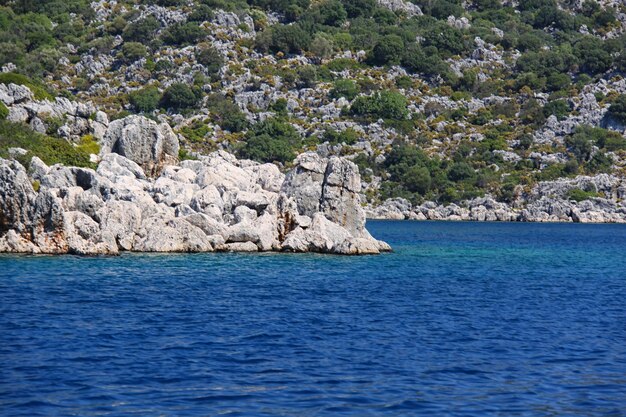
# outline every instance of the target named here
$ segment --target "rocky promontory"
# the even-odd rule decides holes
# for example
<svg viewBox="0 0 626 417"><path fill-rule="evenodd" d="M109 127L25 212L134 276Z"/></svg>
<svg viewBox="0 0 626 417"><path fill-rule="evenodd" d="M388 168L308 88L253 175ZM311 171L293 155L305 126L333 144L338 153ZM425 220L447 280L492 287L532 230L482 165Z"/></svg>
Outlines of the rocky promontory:
<svg viewBox="0 0 626 417"><path fill-rule="evenodd" d="M177 161L178 144L168 127L141 117L132 117L111 123L103 140L104 146L97 169L81 168L58 165L48 166L34 156L27 168L14 160L0 159L0 252L56 254L117 254L121 251L148 252L276 251L345 254L374 254L390 250L389 245L373 238L365 228L365 214L360 205L360 178L358 168L351 162L340 157L322 158L314 153L304 153L297 158L293 169L285 175L274 165L238 159L222 150L193 160Z"/></svg>

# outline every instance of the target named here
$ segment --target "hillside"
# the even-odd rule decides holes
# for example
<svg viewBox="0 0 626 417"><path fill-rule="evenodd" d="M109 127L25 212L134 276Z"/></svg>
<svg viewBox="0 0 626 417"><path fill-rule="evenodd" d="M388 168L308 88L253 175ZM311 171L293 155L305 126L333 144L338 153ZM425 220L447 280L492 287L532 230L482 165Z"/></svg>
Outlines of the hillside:
<svg viewBox="0 0 626 417"><path fill-rule="evenodd" d="M626 151L626 7L619 1L542 0L516 1L398 0L154 0L150 1L0 0L0 120L0 156L6 157L13 146L28 150L21 158L37 155L46 162L88 166L96 165L99 146L109 122L136 113L170 125L181 141L181 160L220 149L260 162L274 162L287 170L298 153L312 149L324 157L341 154L358 164L364 181L364 198L373 208L391 197L401 212L422 204L463 206L485 196L495 204L521 208L534 199L555 197L549 184L564 184L556 194L566 200L585 201L600 197L618 205L626 194L623 182Z"/></svg>

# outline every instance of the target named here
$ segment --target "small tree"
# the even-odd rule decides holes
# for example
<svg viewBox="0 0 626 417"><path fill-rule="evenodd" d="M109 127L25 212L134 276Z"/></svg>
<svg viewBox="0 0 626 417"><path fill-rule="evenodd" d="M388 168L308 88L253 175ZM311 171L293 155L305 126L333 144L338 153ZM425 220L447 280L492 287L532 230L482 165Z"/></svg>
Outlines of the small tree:
<svg viewBox="0 0 626 417"><path fill-rule="evenodd" d="M152 40L155 32L160 26L160 23L152 15L145 18L127 25L123 32L123 37L125 41L133 41L143 43L145 44Z"/></svg>
<svg viewBox="0 0 626 417"><path fill-rule="evenodd" d="M128 42L123 44L119 57L127 63L132 63L146 56L147 51L146 47L142 44L137 42Z"/></svg>
<svg viewBox="0 0 626 417"><path fill-rule="evenodd" d="M432 181L429 170L426 167L412 166L406 173L403 177L403 182L405 186L409 191L413 192L417 192L422 195L426 194L429 190L431 186Z"/></svg>
<svg viewBox="0 0 626 417"><path fill-rule="evenodd" d="M351 111L354 115L375 117L385 119L402 120L406 119L408 115L407 102L406 98L401 93L390 91L384 91L368 96L360 96L355 99L351 107Z"/></svg>
<svg viewBox="0 0 626 417"><path fill-rule="evenodd" d="M371 16L376 6L376 0L343 0L343 4L349 18L364 16L362 17L367 17Z"/></svg>
<svg viewBox="0 0 626 417"><path fill-rule="evenodd" d="M219 124L224 129L233 132L239 132L246 128L248 124L246 117L237 104L230 99L220 94L213 94L208 97L207 103L211 113L212 122Z"/></svg>
<svg viewBox="0 0 626 417"><path fill-rule="evenodd" d="M129 99L131 104L135 109L136 111L148 113L154 111L158 106L159 102L161 99L161 94L156 86L149 86L139 90L130 93Z"/></svg>
<svg viewBox="0 0 626 417"><path fill-rule="evenodd" d="M201 64L207 68L207 72L211 75L217 74L220 70L224 63L224 59L221 53L217 49L212 46L207 44L202 44L204 45L199 46L196 52L196 60Z"/></svg>
<svg viewBox="0 0 626 417"><path fill-rule="evenodd" d="M620 95L611 105L609 109L608 114L612 117L617 121L621 123L626 124L626 95Z"/></svg>
<svg viewBox="0 0 626 417"><path fill-rule="evenodd" d="M177 23L172 25L163 33L162 38L163 42L170 45L187 45L196 43L200 39L205 36L205 32L197 23L191 22L185 23Z"/></svg>
<svg viewBox="0 0 626 417"><path fill-rule="evenodd" d="M195 107L199 101L199 95L190 87L186 84L182 83L174 83L165 90L162 100L162 104L167 108L184 109Z"/></svg>
<svg viewBox="0 0 626 417"><path fill-rule="evenodd" d="M293 126L288 123L276 118L271 118L257 124L250 130L246 136L244 147L240 150L240 156L262 162L280 162L285 163L291 161L295 156L295 152L301 142L300 136Z"/></svg>
<svg viewBox="0 0 626 417"><path fill-rule="evenodd" d="M353 100L359 93L359 88L356 82L352 80L348 79L339 79L334 82L333 88L329 92L331 98L335 98L344 97L349 100Z"/></svg>
<svg viewBox="0 0 626 417"><path fill-rule="evenodd" d="M372 58L375 63L381 65L395 65L399 64L404 50L404 42L398 35L386 35L375 46L372 51L373 55Z"/></svg>

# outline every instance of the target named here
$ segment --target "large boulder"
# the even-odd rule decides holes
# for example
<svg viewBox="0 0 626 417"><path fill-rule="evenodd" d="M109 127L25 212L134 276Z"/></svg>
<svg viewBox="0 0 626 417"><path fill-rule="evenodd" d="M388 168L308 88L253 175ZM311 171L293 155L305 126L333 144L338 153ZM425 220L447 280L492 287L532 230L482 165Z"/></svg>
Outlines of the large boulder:
<svg viewBox="0 0 626 417"><path fill-rule="evenodd" d="M13 230L19 234L25 233L31 222L33 205L36 198L36 194L24 167L16 161L11 161L0 158L0 234L8 231Z"/></svg>
<svg viewBox="0 0 626 417"><path fill-rule="evenodd" d="M158 124L154 121L142 116L133 115L110 123L101 143L101 156L113 152L123 156L140 165L149 176L157 176L166 165L174 165L178 162L179 142L174 132L166 123Z"/></svg>
<svg viewBox="0 0 626 417"><path fill-rule="evenodd" d="M316 153L312 152L308 152L298 156L294 162L294 168L287 174L280 191L289 196L293 197L297 205L299 214L310 216L319 211L322 194L322 186L326 171L327 161Z"/></svg>
<svg viewBox="0 0 626 417"><path fill-rule="evenodd" d="M288 173L282 187L282 192L294 198L296 202L299 214L311 217L318 212L324 213L328 219L345 228L348 232L356 237L371 238L365 228L366 216L361 204L360 196L361 184L358 167L352 162L344 158L336 157L325 159L312 152L307 152L299 156L295 161L295 168Z"/></svg>
<svg viewBox="0 0 626 417"><path fill-rule="evenodd" d="M118 254L118 247L113 234L109 231L102 232L99 224L88 216L78 211L70 211L64 213L64 231L67 241L68 246L67 251L74 254L83 255L110 254Z"/></svg>
<svg viewBox="0 0 626 417"><path fill-rule="evenodd" d="M329 161L326 168L324 180L322 187L322 193L320 201L320 211L324 213L328 219L342 226L352 235L356 237L368 237L365 227L366 220L365 213L360 204L360 192L361 186L358 168L354 163L348 160L337 157L332 157Z"/></svg>

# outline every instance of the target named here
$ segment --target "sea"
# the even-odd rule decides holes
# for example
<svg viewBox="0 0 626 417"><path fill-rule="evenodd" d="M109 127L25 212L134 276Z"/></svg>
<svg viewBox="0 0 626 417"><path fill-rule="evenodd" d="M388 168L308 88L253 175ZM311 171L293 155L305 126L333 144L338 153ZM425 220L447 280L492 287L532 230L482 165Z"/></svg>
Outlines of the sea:
<svg viewBox="0 0 626 417"><path fill-rule="evenodd" d="M523 416L626 416L626 225L368 221L369 232L393 246L392 254L352 257L312 254L126 254L116 257L40 256L0 255L0 416Z"/></svg>

